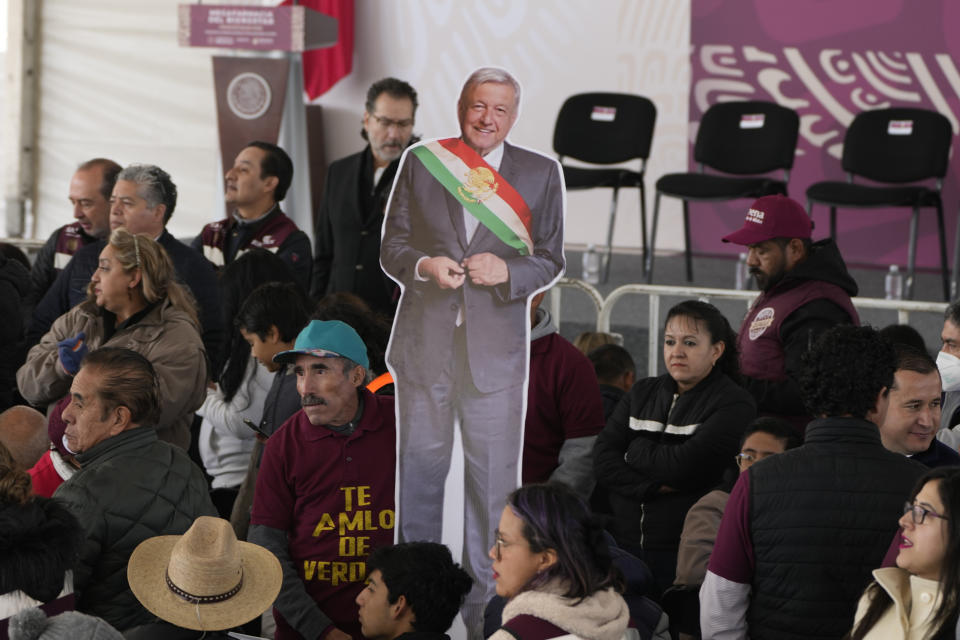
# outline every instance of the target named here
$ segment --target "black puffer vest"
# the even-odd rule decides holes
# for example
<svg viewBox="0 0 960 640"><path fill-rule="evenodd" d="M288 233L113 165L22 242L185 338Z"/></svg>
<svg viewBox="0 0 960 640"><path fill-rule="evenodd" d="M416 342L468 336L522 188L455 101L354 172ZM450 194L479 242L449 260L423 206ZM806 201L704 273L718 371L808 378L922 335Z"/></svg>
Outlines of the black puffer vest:
<svg viewBox="0 0 960 640"><path fill-rule="evenodd" d="M813 421L807 426L805 446L759 462L750 469L750 522L755 560L753 591L748 618L751 639L841 638L852 626L856 603L871 578L871 570L879 567L897 529L897 522L913 485L925 469L920 464L883 448L876 424L853 418L826 418Z"/></svg>

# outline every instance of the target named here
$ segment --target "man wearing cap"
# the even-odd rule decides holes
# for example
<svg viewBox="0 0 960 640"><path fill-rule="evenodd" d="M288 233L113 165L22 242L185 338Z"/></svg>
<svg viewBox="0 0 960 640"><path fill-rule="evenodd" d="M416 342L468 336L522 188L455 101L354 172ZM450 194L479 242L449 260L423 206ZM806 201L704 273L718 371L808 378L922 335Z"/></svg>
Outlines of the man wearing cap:
<svg viewBox="0 0 960 640"><path fill-rule="evenodd" d="M277 640L292 638L362 639L354 601L364 586L366 558L374 548L392 544L394 523L395 427L393 397L374 395L364 388L368 366L367 350L357 332L343 322L313 320L298 335L293 349L276 354L274 362L292 362L303 407L267 440L254 496L249 540L274 552L283 566L283 586L274 606Z"/></svg>
<svg viewBox="0 0 960 640"><path fill-rule="evenodd" d="M748 247L747 264L761 292L746 315L738 336L740 367L744 385L756 399L760 415L777 415L788 419L802 429L810 417L802 402L796 377L803 355L819 335L831 327L841 324L859 324L859 317L850 299L859 291L833 240L811 241L812 221L799 203L781 194L759 198L751 205L742 228L721 240Z"/></svg>

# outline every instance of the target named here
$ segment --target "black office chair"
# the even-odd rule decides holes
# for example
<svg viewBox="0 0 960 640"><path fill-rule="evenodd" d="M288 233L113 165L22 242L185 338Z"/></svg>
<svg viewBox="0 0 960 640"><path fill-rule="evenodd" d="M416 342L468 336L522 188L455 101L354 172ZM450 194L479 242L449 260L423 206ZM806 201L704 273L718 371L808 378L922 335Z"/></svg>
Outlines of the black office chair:
<svg viewBox="0 0 960 640"><path fill-rule="evenodd" d="M641 241L645 258L647 249L644 173L646 161L649 156L656 116L656 108L650 100L642 96L616 93L585 93L572 96L565 101L559 112L554 131L553 146L563 169L566 189L575 190L610 187L613 191L607 230L603 281L608 280L610 265L610 253L615 224L619 188L639 188ZM612 167L590 168L562 164L565 157L592 164L607 165L617 164L636 159L640 160L640 171Z"/></svg>
<svg viewBox="0 0 960 640"><path fill-rule="evenodd" d="M909 207L913 210L911 218L908 255L907 298L913 298L919 209L932 206L937 212L943 291L946 300L950 299L945 230L941 194L942 182L948 167L952 130L949 120L939 112L914 108L892 108L861 112L854 119L845 135L841 163L849 181L825 181L812 184L806 191L808 212L812 212L813 203L830 206L830 236L836 240L836 212L838 207L855 208ZM854 174L874 181L902 186L873 186L853 183ZM935 187L904 184L935 178Z"/></svg>
<svg viewBox="0 0 960 640"><path fill-rule="evenodd" d="M787 194L787 184L793 163L799 128L799 118L795 111L770 102L758 101L738 101L714 104L704 113L699 126L694 147L694 159L698 164L699 173L678 173L664 175L657 181L650 249L647 256L647 283L652 282L655 245L661 195L679 198L683 204L686 275L687 282L692 282L692 262L688 202L693 201L724 201L743 198L755 199L766 195ZM779 169L784 171L783 181L762 175ZM732 175L705 174L704 166Z"/></svg>

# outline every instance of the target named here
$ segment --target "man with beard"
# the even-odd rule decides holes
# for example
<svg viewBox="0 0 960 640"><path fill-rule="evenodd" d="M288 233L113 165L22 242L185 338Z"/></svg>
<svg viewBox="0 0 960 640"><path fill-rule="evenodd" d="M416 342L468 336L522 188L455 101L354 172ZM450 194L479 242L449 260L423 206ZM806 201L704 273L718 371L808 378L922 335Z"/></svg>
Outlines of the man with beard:
<svg viewBox="0 0 960 640"><path fill-rule="evenodd" d="M327 293L348 292L358 295L375 310L392 316L398 296L397 285L381 271L379 262L380 238L384 211L402 151L411 143L417 103L417 93L407 82L390 77L375 82L367 92L361 135L369 143L364 150L336 161L329 168L315 232L314 276L312 282L312 295L318 299Z"/></svg>
<svg viewBox="0 0 960 640"><path fill-rule="evenodd" d="M742 228L721 240L748 247L747 264L761 292L746 315L738 336L741 372L744 385L756 399L760 414L784 417L801 430L811 418L801 399L796 376L803 356L821 333L838 324L859 324L859 317L850 300L858 292L833 239L811 242L812 221L799 203L785 196L773 195L758 199L751 205Z"/></svg>
<svg viewBox="0 0 960 640"><path fill-rule="evenodd" d="M355 601L365 585L367 556L375 549L393 543L395 468L395 425L393 397L374 395L364 388L369 362L366 346L355 330L343 322L312 320L298 335L292 349L275 354L273 362L293 364L303 408L267 439L254 495L248 539L276 554L283 569L283 583L273 611L277 624L275 639L320 638L327 640L362 640Z"/></svg>

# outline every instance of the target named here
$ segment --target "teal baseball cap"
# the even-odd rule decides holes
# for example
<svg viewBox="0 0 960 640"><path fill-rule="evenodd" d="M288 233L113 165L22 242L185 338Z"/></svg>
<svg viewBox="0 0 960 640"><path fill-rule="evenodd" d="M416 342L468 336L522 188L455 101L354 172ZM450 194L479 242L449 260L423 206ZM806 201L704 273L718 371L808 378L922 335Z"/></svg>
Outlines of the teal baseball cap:
<svg viewBox="0 0 960 640"><path fill-rule="evenodd" d="M347 358L368 369L369 365L366 346L356 331L350 326L342 321L334 320L328 321L312 320L297 336L293 349L278 353L274 356L273 361L280 364L292 362L298 355L309 355L322 358L331 357L340 357Z"/></svg>

